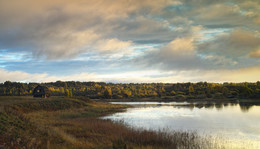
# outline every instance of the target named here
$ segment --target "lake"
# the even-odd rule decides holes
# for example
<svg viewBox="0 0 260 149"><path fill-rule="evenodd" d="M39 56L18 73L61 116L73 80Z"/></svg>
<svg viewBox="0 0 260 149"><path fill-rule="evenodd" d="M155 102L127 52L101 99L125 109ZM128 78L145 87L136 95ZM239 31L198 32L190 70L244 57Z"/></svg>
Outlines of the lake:
<svg viewBox="0 0 260 149"><path fill-rule="evenodd" d="M113 104L126 104L134 106L128 109L124 112L116 113L102 118L106 119L110 119L114 121L122 121L126 124L132 127L136 128L147 129L151 129L156 131L161 130L166 130L167 132L176 131L196 131L200 135L204 136L208 135L220 138L224 140L229 140L237 145L242 146L246 144L250 144L252 148L260 148L260 104L238 103L226 103L224 104L220 103L216 104L210 103L202 103L172 102L110 102Z"/></svg>

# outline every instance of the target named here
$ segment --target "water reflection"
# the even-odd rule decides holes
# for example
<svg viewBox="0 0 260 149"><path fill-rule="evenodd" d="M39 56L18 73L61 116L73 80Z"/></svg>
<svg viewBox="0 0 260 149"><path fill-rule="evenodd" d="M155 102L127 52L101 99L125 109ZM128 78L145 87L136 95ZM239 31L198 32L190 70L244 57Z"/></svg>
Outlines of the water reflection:
<svg viewBox="0 0 260 149"><path fill-rule="evenodd" d="M225 102L220 102L214 103L216 102L199 102L195 103L179 102L110 102L113 104L123 104L132 105L136 107L153 107L170 106L186 108L190 109L191 111L195 108L202 109L202 108L211 109L216 109L219 111L223 110L223 108L226 108L239 105L242 112L248 112L254 105L259 106L260 106L260 101L258 102L229 102L231 103Z"/></svg>
<svg viewBox="0 0 260 149"><path fill-rule="evenodd" d="M224 103L224 105L223 103L224 107L228 107L229 105L229 103Z"/></svg>
<svg viewBox="0 0 260 149"><path fill-rule="evenodd" d="M257 102L241 102L239 103L192 103L184 105L170 105L172 106L186 108L190 108L188 109L193 110L195 108L201 109L204 108L209 109L213 109L215 108L220 111L221 110L223 110L223 108L228 108L230 105L230 107L239 105L239 106L241 110L241 112L247 112L254 106L259 106L260 104ZM148 107L152 105L143 105L144 107ZM156 106L164 106L166 105L159 104Z"/></svg>
<svg viewBox="0 0 260 149"><path fill-rule="evenodd" d="M110 119L116 121L124 121L127 125L139 128L143 128L157 130L167 128L170 130L188 130L195 131L203 133L214 134L221 134L221 136L225 136L233 138L253 140L259 142L260 142L260 106L259 102L253 103L244 102L236 103L212 103L207 102L195 103L157 103L155 102L151 103L147 102L146 104L140 103L135 104L133 103L127 103L134 105L134 108L128 108L125 112L119 113L104 117L104 119Z"/></svg>
<svg viewBox="0 0 260 149"><path fill-rule="evenodd" d="M240 108L242 112L247 112L256 104L246 103L242 103L244 102L240 103L239 104Z"/></svg>
<svg viewBox="0 0 260 149"><path fill-rule="evenodd" d="M260 101L258 102L229 102L231 103L223 102L224 103L218 102L217 103L211 102L200 102L196 103L178 102L112 102L110 103L117 104L129 104L134 106L135 107L147 108L152 107L156 108L157 107L172 106L175 108L187 108L191 111L198 109L203 109L203 108L211 110L215 109L219 111L224 110L222 109L226 108L230 109L232 107L236 107L239 105L241 112L247 113L252 107L257 106L259 107L260 105Z"/></svg>
<svg viewBox="0 0 260 149"><path fill-rule="evenodd" d="M206 103L204 106L204 107L209 109L213 109L215 105L214 103Z"/></svg>

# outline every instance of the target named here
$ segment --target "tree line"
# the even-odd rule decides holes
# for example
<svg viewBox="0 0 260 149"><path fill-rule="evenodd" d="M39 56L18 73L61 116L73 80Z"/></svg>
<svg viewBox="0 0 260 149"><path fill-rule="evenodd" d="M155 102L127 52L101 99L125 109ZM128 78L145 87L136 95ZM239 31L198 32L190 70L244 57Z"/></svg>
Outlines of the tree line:
<svg viewBox="0 0 260 149"><path fill-rule="evenodd" d="M260 81L252 83L245 82L241 83L212 83L204 82L190 83L192 82L184 83L123 83L116 83L94 82L88 82L66 81L67 82L60 81L45 83L29 83L13 82L7 81L0 84L0 96L21 96L32 95L33 89L38 85L46 86L50 91L52 96L83 96L91 98L102 99L107 98L105 99L115 98L113 99L132 98L157 97L163 98L172 97L177 99L186 98L202 99L207 98L214 98L218 99L225 98L256 98L260 99Z"/></svg>

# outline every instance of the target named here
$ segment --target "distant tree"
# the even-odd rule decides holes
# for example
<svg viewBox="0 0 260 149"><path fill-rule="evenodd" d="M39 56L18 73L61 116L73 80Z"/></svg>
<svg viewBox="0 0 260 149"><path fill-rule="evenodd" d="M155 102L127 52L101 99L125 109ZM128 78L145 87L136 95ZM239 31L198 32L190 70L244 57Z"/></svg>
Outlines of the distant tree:
<svg viewBox="0 0 260 149"><path fill-rule="evenodd" d="M194 89L192 85L190 85L189 88L189 93L190 95L194 94Z"/></svg>
<svg viewBox="0 0 260 149"><path fill-rule="evenodd" d="M104 92L104 97L108 99L111 99L112 97L112 93L111 88L106 88Z"/></svg>
<svg viewBox="0 0 260 149"><path fill-rule="evenodd" d="M258 88L260 88L260 81L257 81L256 83Z"/></svg>
<svg viewBox="0 0 260 149"><path fill-rule="evenodd" d="M69 90L69 97L73 97L73 93L72 90Z"/></svg>
<svg viewBox="0 0 260 149"><path fill-rule="evenodd" d="M12 83L11 81L5 81L4 84L5 87L11 87Z"/></svg>
<svg viewBox="0 0 260 149"><path fill-rule="evenodd" d="M64 82L64 90L65 96L69 97L70 96L70 92L68 88L68 86L66 82Z"/></svg>
<svg viewBox="0 0 260 149"><path fill-rule="evenodd" d="M176 92L175 91L171 91L170 94L171 96L175 96L176 94Z"/></svg>
<svg viewBox="0 0 260 149"><path fill-rule="evenodd" d="M190 82L186 83L146 83L136 84L132 83L128 84L118 84L99 82L82 82L68 81L66 82L59 81L55 82L47 83L42 83L42 85L47 86L53 95L58 96L66 96L70 97L74 95L75 96L86 96L92 98L117 98L140 97L144 97L165 96L163 95L172 96L184 97L190 95L189 97L210 98L222 98L226 97L231 98L231 97L250 98L260 99L260 81L253 83L249 83L245 82L241 83L209 83L205 82L191 83ZM0 95L3 96L31 95L34 89L39 83L24 83L7 81L0 84Z"/></svg>
<svg viewBox="0 0 260 149"><path fill-rule="evenodd" d="M65 96L70 97L70 93L69 89L66 89L65 92Z"/></svg>
<svg viewBox="0 0 260 149"><path fill-rule="evenodd" d="M222 90L223 95L226 96L229 94L229 91L227 87L223 87Z"/></svg>
<svg viewBox="0 0 260 149"><path fill-rule="evenodd" d="M122 92L124 97L128 98L129 97L133 94L132 93L130 90L123 90L123 92ZM145 91L147 92L146 89Z"/></svg>
<svg viewBox="0 0 260 149"><path fill-rule="evenodd" d="M63 95L65 91L63 87L59 87L59 90Z"/></svg>
<svg viewBox="0 0 260 149"><path fill-rule="evenodd" d="M159 95L157 96L161 97L163 95L165 91L164 87L162 87L162 85L157 88L157 93L152 90L151 92L153 96Z"/></svg>
<svg viewBox="0 0 260 149"><path fill-rule="evenodd" d="M246 85L244 85L240 87L239 94L242 98L247 97L248 97L253 94L253 90Z"/></svg>

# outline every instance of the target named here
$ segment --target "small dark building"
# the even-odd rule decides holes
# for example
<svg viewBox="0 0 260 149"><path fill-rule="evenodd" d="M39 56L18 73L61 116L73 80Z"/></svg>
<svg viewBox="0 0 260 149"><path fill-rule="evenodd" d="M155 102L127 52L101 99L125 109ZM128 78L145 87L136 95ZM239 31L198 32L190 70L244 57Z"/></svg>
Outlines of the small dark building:
<svg viewBox="0 0 260 149"><path fill-rule="evenodd" d="M50 97L50 92L48 88L47 87L38 85L33 91L33 96L35 97L39 97L43 98Z"/></svg>

